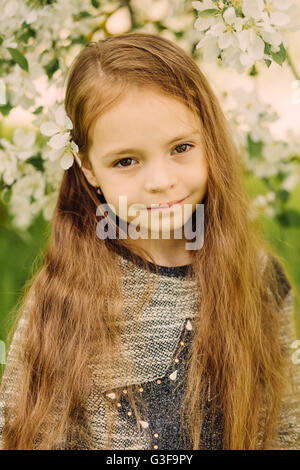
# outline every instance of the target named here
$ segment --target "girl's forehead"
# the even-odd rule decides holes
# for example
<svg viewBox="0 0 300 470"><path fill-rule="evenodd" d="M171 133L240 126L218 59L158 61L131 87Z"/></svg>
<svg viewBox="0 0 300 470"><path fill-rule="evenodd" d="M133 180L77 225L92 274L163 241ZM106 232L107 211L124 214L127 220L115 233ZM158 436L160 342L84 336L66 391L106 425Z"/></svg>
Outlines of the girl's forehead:
<svg viewBox="0 0 300 470"><path fill-rule="evenodd" d="M123 95L112 107L108 109L95 119L94 128L98 134L101 130L106 134L110 132L113 128L123 127L127 130L134 126L135 128L151 126L151 129L175 127L175 128L195 126L199 128L200 119L189 107L174 97L168 97L153 91L132 90L131 92Z"/></svg>

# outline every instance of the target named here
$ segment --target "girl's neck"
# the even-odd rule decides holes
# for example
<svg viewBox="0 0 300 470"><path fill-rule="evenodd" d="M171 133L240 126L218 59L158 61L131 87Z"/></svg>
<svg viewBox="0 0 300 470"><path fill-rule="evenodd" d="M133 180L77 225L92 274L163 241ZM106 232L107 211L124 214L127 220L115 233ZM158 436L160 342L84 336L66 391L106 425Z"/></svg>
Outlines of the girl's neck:
<svg viewBox="0 0 300 470"><path fill-rule="evenodd" d="M192 260L191 251L185 249L186 239L180 239L176 240L172 239L139 239L130 241L130 247L131 251L135 252L135 247L144 249L152 256L156 264L160 266L172 267L183 266L191 264ZM150 257L146 256L146 259L151 262Z"/></svg>

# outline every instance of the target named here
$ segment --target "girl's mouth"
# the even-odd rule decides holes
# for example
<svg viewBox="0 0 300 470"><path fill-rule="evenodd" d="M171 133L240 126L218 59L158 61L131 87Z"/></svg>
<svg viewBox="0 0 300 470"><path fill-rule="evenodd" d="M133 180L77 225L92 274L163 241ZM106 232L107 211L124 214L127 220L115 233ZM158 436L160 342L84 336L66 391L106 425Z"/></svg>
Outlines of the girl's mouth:
<svg viewBox="0 0 300 470"><path fill-rule="evenodd" d="M167 203L159 204L153 204L149 207L147 207L147 210L156 211L167 211L171 209L174 206L182 203L186 198L176 201L172 201Z"/></svg>

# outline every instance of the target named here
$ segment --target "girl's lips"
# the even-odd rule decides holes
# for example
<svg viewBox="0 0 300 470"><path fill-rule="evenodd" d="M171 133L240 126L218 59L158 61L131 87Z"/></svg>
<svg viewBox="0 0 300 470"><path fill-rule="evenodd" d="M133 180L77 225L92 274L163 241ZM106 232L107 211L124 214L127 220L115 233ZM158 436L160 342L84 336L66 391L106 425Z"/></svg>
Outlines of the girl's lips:
<svg viewBox="0 0 300 470"><path fill-rule="evenodd" d="M170 209L173 205L177 204L181 204L186 198L185 198L181 200L168 203L167 202L165 206L153 207L154 208L148 207L147 210L160 211L166 210Z"/></svg>

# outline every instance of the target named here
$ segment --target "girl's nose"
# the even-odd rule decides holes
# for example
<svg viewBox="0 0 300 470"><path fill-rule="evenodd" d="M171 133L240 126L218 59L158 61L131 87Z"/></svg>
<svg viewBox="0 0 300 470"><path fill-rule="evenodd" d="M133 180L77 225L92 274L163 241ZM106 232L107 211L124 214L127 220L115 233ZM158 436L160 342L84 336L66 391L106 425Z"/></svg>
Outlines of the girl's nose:
<svg viewBox="0 0 300 470"><path fill-rule="evenodd" d="M176 184L175 178L170 179L169 177L169 179L165 181L160 180L160 181L154 180L156 181L148 181L145 183L145 187L148 192L163 192L175 186Z"/></svg>
<svg viewBox="0 0 300 470"><path fill-rule="evenodd" d="M163 192L176 185L177 181L177 177L173 174L171 174L169 169L164 165L156 165L156 167L152 166L149 170L146 177L145 184L145 189L150 192Z"/></svg>

